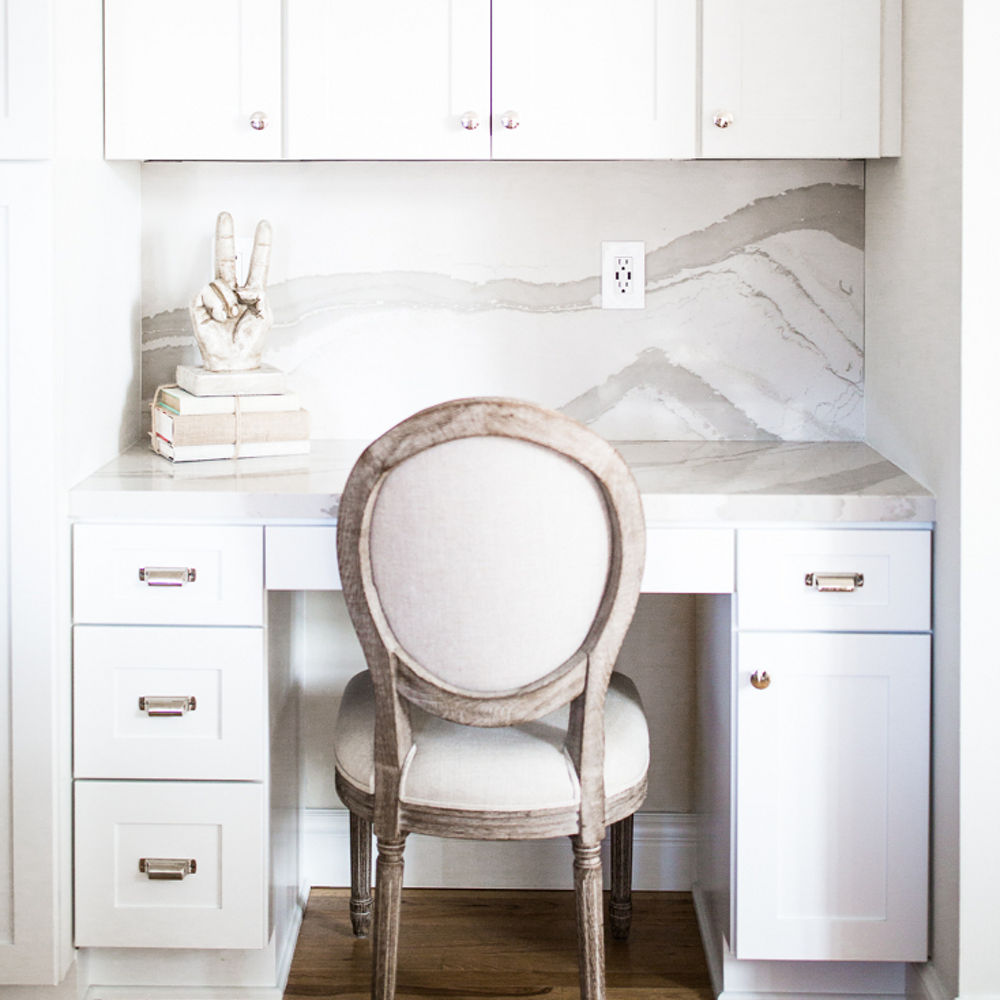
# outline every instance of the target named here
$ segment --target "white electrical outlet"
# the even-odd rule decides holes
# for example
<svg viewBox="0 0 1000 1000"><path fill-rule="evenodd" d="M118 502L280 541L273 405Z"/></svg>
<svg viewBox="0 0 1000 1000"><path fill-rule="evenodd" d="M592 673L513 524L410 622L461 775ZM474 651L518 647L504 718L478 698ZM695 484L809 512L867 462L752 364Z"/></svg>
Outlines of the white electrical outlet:
<svg viewBox="0 0 1000 1000"><path fill-rule="evenodd" d="M602 246L602 268L601 309L643 309L645 285L645 250L643 241L603 241Z"/></svg>

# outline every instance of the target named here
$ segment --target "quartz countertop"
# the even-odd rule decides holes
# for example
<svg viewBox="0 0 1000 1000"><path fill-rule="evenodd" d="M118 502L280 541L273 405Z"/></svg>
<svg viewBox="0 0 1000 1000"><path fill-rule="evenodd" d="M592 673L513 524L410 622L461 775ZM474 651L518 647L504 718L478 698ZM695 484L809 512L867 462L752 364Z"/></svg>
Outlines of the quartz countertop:
<svg viewBox="0 0 1000 1000"><path fill-rule="evenodd" d="M778 442L629 441L615 443L632 468L641 490L648 524L738 524L767 522L927 524L935 519L934 499L929 491L866 444L855 442L790 443ZM349 471L366 443L359 441L313 441L310 455L172 464L141 444L131 448L76 486L70 493L70 513L73 518L92 520L200 519L253 522L322 521L336 517L339 498Z"/></svg>

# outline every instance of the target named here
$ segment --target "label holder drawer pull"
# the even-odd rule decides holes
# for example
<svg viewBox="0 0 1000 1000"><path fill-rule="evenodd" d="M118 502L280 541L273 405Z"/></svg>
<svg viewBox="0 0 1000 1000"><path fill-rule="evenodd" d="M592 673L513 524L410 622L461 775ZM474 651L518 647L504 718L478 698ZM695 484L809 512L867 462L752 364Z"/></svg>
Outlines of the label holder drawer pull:
<svg viewBox="0 0 1000 1000"><path fill-rule="evenodd" d="M146 875L149 880L182 880L188 875L197 874L197 864L196 859L159 858L140 858L138 864L139 872Z"/></svg>
<svg viewBox="0 0 1000 1000"><path fill-rule="evenodd" d="M828 592L849 593L864 586L864 575L860 573L818 573L810 572L805 574L805 586L821 592Z"/></svg>
<svg viewBox="0 0 1000 1000"><path fill-rule="evenodd" d="M149 586L157 586L180 587L187 583L196 582L197 573L195 568L187 567L140 567L138 571L139 582L144 582Z"/></svg>
<svg viewBox="0 0 1000 1000"><path fill-rule="evenodd" d="M197 702L195 696L138 696L138 707L140 711L145 712L148 717L176 717L183 716L186 712L196 710Z"/></svg>

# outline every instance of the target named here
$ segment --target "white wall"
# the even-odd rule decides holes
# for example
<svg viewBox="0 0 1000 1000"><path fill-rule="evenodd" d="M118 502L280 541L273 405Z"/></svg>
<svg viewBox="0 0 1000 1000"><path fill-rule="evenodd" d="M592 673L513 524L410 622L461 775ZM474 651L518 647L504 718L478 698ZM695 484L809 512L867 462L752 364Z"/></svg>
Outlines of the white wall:
<svg viewBox="0 0 1000 1000"><path fill-rule="evenodd" d="M1000 337L996 299L997 269L996 235L1000 224L1000 202L996 182L1000 143L996 129L984 127L992 116L1000 81L995 43L1000 34L1000 10L994 0L966 0L964 7L963 171L962 386L961 705L961 870L959 982L962 1000L1000 997L1000 949L997 942L997 906L1000 895L1000 866L996 863L1000 823L1000 784L996 777L1000 748L997 708L1000 703L1000 672L996 650L996 569L1000 562L1000 540L996 512L1000 483L997 438L1000 416L997 376L1000 365Z"/></svg>
<svg viewBox="0 0 1000 1000"><path fill-rule="evenodd" d="M907 0L904 11L903 150L899 161L871 161L866 170L866 392L867 434L871 444L931 489L936 494L938 515L934 557L935 617L933 704L933 835L931 947L933 980L953 997L959 990L959 840L960 680L967 668L959 668L960 514L961 153L961 4L948 0Z"/></svg>

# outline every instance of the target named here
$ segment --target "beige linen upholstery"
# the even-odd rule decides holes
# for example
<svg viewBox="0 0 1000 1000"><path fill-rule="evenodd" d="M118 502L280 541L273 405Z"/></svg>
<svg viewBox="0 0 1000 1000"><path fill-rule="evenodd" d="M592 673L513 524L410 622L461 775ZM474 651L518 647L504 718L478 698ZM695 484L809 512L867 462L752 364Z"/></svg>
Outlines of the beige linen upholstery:
<svg viewBox="0 0 1000 1000"><path fill-rule="evenodd" d="M405 803L454 809L493 810L526 810L556 807L574 808L579 806L580 784L565 745L569 713L565 706L541 718L510 727L483 729L446 721L416 708L410 710L414 744L403 768L400 796ZM610 681L605 710L605 742L604 781L606 797L618 796L643 781L649 765L649 734L638 693L632 680L616 672ZM334 743L337 768L342 777L361 790L374 794L374 746L372 738L375 713L374 694L370 674L366 672L353 676L344 693L336 726Z"/></svg>
<svg viewBox="0 0 1000 1000"><path fill-rule="evenodd" d="M649 755L648 727L633 682L612 670L638 599L646 544L639 490L621 456L602 438L566 416L517 400L479 398L448 402L413 415L369 445L352 470L339 505L337 550L344 595L369 668L349 681L334 732L336 785L351 812L352 918L355 934L365 936L372 919L370 860L372 831L378 840L372 998L392 1000L395 990L404 847L408 833L500 840L569 836L573 847L582 999L604 1000L601 841L611 828L613 934L626 937L630 923L632 816L645 797Z"/></svg>
<svg viewBox="0 0 1000 1000"><path fill-rule="evenodd" d="M537 680L578 650L595 617L607 580L610 545L605 504L594 476L574 462L534 444L503 438L476 437L451 441L420 452L395 468L382 484L372 510L370 532L373 581L390 628L403 649L442 681L472 691L506 690Z"/></svg>

